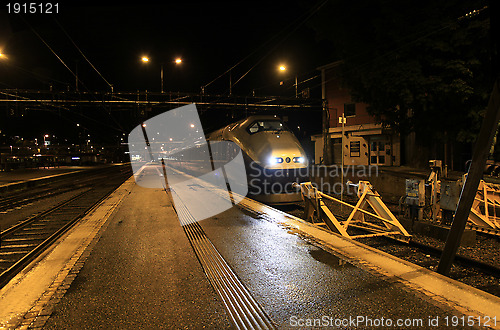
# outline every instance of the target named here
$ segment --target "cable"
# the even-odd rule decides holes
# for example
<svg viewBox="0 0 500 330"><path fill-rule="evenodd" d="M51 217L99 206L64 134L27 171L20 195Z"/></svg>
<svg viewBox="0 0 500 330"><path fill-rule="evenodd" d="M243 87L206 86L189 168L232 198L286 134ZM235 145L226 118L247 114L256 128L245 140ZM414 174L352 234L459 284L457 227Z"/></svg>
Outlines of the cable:
<svg viewBox="0 0 500 330"><path fill-rule="evenodd" d="M81 84L90 94L94 97L92 93L90 91L86 86L77 76L65 63L40 35L36 32L32 26L21 16L23 20L30 28L35 34L51 51L61 62L71 73ZM104 109L117 126L119 131L124 132L125 132L124 128L116 120L111 114L109 109L107 109L102 105ZM86 60L86 58L69 36L70 35L67 35L76 47L84 57ZM64 30L60 24L56 21L59 25L63 31L65 31ZM111 86L106 80L107 84ZM104 79L102 76L101 77Z"/></svg>
<svg viewBox="0 0 500 330"><path fill-rule="evenodd" d="M269 51L256 63L244 74L231 86L234 86L240 81L252 70L259 64L269 55L282 43L301 26L308 20L320 9L329 1L325 0L316 7L300 24L296 25L294 29L291 31Z"/></svg>
<svg viewBox="0 0 500 330"><path fill-rule="evenodd" d="M77 78L76 74L71 70L61 58L48 44L36 31L24 18L21 14L21 19L29 26L32 31L49 49L57 58L71 73L75 78Z"/></svg>
<svg viewBox="0 0 500 330"><path fill-rule="evenodd" d="M272 41L275 39L290 27L292 26L303 17L308 14L308 12L313 10L313 13L308 15L305 20L301 23L290 33L281 41L278 44L282 43L285 39L289 37L289 35L293 32L306 21L321 7L329 1L326 0L320 4L316 7L312 8L307 12L302 15L298 17L279 32L253 51L231 67L214 79L207 84L203 85L202 90L229 72L239 65L247 59L259 51ZM237 82L241 80L248 72L253 69L254 65L244 76L240 78ZM264 56L266 57L269 53ZM233 86L236 84L234 82ZM272 49L276 48L276 46Z"/></svg>
<svg viewBox="0 0 500 330"><path fill-rule="evenodd" d="M63 27L57 20L57 19L54 18L54 20L71 42L82 56L88 63L97 73L106 83L110 88L112 91L113 89L113 85L108 82L104 77L90 61L84 54L81 50L76 44Z"/></svg>

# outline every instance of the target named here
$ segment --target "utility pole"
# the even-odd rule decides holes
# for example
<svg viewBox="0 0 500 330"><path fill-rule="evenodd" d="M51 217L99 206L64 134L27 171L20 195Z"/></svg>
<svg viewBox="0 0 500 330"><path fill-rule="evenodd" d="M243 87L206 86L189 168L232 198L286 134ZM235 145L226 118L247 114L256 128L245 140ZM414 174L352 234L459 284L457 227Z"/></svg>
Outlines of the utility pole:
<svg viewBox="0 0 500 330"><path fill-rule="evenodd" d="M297 75L295 75L295 97L298 98L298 82Z"/></svg>
<svg viewBox="0 0 500 330"><path fill-rule="evenodd" d="M490 97L485 116L482 123L480 131L475 144L472 160L464 186L462 190L453 221L452 226L449 232L441 258L437 268L437 272L443 275L448 275L461 240L477 191L478 186L483 174L484 169L493 139L497 130L500 117L500 63L498 37L500 36L500 26L498 18L500 11L500 6L497 1L489 1L490 21L490 32L492 36L492 70L495 78L495 82Z"/></svg>
<svg viewBox="0 0 500 330"><path fill-rule="evenodd" d="M75 79L75 89L77 93L79 89L78 84L78 61L76 61Z"/></svg>
<svg viewBox="0 0 500 330"><path fill-rule="evenodd" d="M494 85L487 109L475 146L472 160L464 186L462 190L453 221L452 226L448 234L446 242L437 270L438 273L445 275L449 274L453 261L461 241L462 236L476 195L478 186L483 174L484 169L492 141L497 128L500 117L500 91L497 79Z"/></svg>
<svg viewBox="0 0 500 330"><path fill-rule="evenodd" d="M341 151L342 149L341 155L342 159L341 160L341 201L343 200L344 180L344 143L345 123L346 119L345 121L344 110L342 113L342 117L338 118L341 120L342 126L341 145ZM341 211L342 209L342 204L341 206Z"/></svg>
<svg viewBox="0 0 500 330"><path fill-rule="evenodd" d="M323 146L323 161L324 165L331 165L331 147L329 134L329 130L330 124L329 122L330 118L328 106L328 102L326 98L326 75L325 70L321 70L321 77L322 85L321 83L322 93L322 114Z"/></svg>
<svg viewBox="0 0 500 330"><path fill-rule="evenodd" d="M164 65L165 64L161 63L161 70L160 74L161 82L161 93L164 93Z"/></svg>

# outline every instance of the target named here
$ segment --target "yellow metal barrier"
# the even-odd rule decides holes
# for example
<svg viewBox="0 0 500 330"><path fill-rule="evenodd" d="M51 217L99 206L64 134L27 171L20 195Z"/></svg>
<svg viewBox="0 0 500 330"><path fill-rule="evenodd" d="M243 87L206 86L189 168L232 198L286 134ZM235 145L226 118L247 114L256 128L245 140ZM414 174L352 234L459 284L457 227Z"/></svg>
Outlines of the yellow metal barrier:
<svg viewBox="0 0 500 330"><path fill-rule="evenodd" d="M356 238L395 235L401 235L407 238L411 236L382 201L379 194L376 192L368 181L361 181L356 185L358 200L355 206L323 193L313 186L311 182L300 183L302 197L305 204L305 219L317 225L325 227L346 237L355 239ZM347 219L343 221L338 219L324 203L325 199L353 209ZM371 232L370 234L360 235L351 235L346 232L349 227L361 229ZM378 221L368 221L364 216L367 215ZM370 207L373 212L368 211Z"/></svg>

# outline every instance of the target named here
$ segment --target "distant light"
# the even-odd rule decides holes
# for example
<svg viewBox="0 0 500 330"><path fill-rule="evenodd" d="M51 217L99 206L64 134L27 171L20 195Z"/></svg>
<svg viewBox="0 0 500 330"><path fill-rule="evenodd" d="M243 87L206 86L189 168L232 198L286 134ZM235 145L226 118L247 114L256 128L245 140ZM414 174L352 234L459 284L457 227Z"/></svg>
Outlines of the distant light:
<svg viewBox="0 0 500 330"><path fill-rule="evenodd" d="M146 124L144 123L143 122L142 127L146 127Z"/></svg>
<svg viewBox="0 0 500 330"><path fill-rule="evenodd" d="M50 136L47 134L43 136L46 138L48 138Z"/></svg>
<svg viewBox="0 0 500 330"><path fill-rule="evenodd" d="M280 71L286 71L286 66L284 65L280 65L279 68Z"/></svg>
<svg viewBox="0 0 500 330"><path fill-rule="evenodd" d="M168 140L173 141L173 139L171 138Z"/></svg>
<svg viewBox="0 0 500 330"><path fill-rule="evenodd" d="M190 127L193 128L196 126L193 124L191 124Z"/></svg>
<svg viewBox="0 0 500 330"><path fill-rule="evenodd" d="M146 56L144 56L140 59L144 62L148 62L149 60L150 59Z"/></svg>
<svg viewBox="0 0 500 330"><path fill-rule="evenodd" d="M182 63L182 59L180 58L176 58L175 61L176 64L181 64Z"/></svg>
<svg viewBox="0 0 500 330"><path fill-rule="evenodd" d="M80 160L80 157L73 157L70 159L75 160Z"/></svg>
<svg viewBox="0 0 500 330"><path fill-rule="evenodd" d="M79 127L80 125L81 124L77 123L76 126Z"/></svg>

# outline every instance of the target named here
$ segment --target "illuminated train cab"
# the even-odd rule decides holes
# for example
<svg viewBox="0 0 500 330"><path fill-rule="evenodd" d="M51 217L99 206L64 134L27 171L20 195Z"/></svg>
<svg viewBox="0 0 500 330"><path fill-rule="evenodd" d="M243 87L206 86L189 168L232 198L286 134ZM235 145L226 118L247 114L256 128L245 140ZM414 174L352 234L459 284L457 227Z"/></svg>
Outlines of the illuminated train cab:
<svg viewBox="0 0 500 330"><path fill-rule="evenodd" d="M308 160L302 147L293 133L276 116L251 116L245 119L229 125L208 135L207 140L212 141L231 141L238 145L242 151L247 175L248 189L248 196L265 203L276 204L294 203L301 200L299 190L292 186L294 182L303 182L308 180Z"/></svg>

